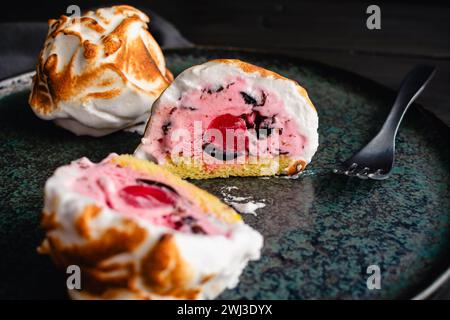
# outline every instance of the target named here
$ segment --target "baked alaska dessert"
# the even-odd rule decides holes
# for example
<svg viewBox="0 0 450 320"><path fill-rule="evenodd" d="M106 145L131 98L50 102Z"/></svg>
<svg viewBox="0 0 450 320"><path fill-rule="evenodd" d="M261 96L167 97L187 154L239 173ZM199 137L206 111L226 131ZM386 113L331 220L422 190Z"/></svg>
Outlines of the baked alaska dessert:
<svg viewBox="0 0 450 320"><path fill-rule="evenodd" d="M296 82L265 69L237 60L214 60L190 68L181 73L153 104L151 116L141 143L135 152L135 156L153 161L184 178L192 178L196 179L235 176L261 176L282 174L293 175L303 170L310 161L318 147L318 115L305 90Z"/></svg>
<svg viewBox="0 0 450 320"><path fill-rule="evenodd" d="M85 13L79 18L62 15L58 20L49 19L49 30L42 50L39 55L29 103L37 116L46 120L53 120L58 125L80 135L101 136L136 124L143 123L147 120L154 101L172 80L172 75L166 67L163 54L159 46L147 29L148 17L140 11L130 6L115 6Z"/></svg>
<svg viewBox="0 0 450 320"><path fill-rule="evenodd" d="M85 157L57 169L45 184L45 205L41 222L47 234L38 252L50 254L57 265L64 268L70 265L78 265L81 270L81 290L68 290L72 299L212 299L226 288L233 288L247 262L259 258L263 240L261 235L243 222L239 214L213 196L152 163L129 156L112 154L96 165Z"/></svg>

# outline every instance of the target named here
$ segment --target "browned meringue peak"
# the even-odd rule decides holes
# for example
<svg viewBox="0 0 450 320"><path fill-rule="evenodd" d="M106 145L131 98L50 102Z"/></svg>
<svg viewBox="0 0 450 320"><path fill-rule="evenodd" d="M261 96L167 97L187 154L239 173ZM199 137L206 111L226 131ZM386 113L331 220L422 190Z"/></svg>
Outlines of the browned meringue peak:
<svg viewBox="0 0 450 320"><path fill-rule="evenodd" d="M102 135L147 120L153 102L173 79L170 71L166 69L164 57L159 46L147 29L148 17L142 12L130 6L121 5L87 12L79 18L62 16L57 20L49 19L49 31L42 50L39 55L33 87L29 102L35 113L43 119L57 119L58 124L78 134L89 134L96 129L100 129Z"/></svg>

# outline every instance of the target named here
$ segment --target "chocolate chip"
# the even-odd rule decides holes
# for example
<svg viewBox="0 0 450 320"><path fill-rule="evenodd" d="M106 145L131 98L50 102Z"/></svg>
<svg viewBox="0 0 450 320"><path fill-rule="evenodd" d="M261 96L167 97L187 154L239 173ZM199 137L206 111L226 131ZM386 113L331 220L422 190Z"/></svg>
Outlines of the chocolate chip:
<svg viewBox="0 0 450 320"><path fill-rule="evenodd" d="M276 118L277 114L276 114L272 116L271 120L272 122L270 123L274 124L276 122Z"/></svg>
<svg viewBox="0 0 450 320"><path fill-rule="evenodd" d="M265 92L263 91L260 93L262 94L262 98L260 103L255 106L264 106L266 102L267 96Z"/></svg>
<svg viewBox="0 0 450 320"><path fill-rule="evenodd" d="M171 122L169 122L165 124L162 126L162 128L164 135L168 135L167 134L171 126Z"/></svg>
<svg viewBox="0 0 450 320"><path fill-rule="evenodd" d="M240 93L244 100L246 104L255 105L257 104L257 101L253 97L246 93L242 91Z"/></svg>
<svg viewBox="0 0 450 320"><path fill-rule="evenodd" d="M209 88L206 92L209 94L221 92L224 89L223 86L221 86L216 89L211 89ZM203 93L204 91L206 89L202 90Z"/></svg>
<svg viewBox="0 0 450 320"><path fill-rule="evenodd" d="M195 234L206 234L205 230L200 226L198 225L193 225L191 228L192 232Z"/></svg>
<svg viewBox="0 0 450 320"><path fill-rule="evenodd" d="M197 219L192 216L188 215L189 216L182 217L183 224L184 223L190 225L198 221L197 220Z"/></svg>
<svg viewBox="0 0 450 320"><path fill-rule="evenodd" d="M177 109L177 107L174 107L170 110L169 115L172 115Z"/></svg>
<svg viewBox="0 0 450 320"><path fill-rule="evenodd" d="M196 107L188 106L182 106L179 108L183 109L187 109L191 111L197 110L197 108Z"/></svg>
<svg viewBox="0 0 450 320"><path fill-rule="evenodd" d="M226 89L227 89L231 86L235 84L235 82L230 82L232 83L227 84Z"/></svg>
<svg viewBox="0 0 450 320"><path fill-rule="evenodd" d="M241 91L240 93L244 100L246 104L249 104L255 106L253 107L257 107L264 106L266 102L267 96L265 92L263 90L261 93L261 101L258 103L256 99L248 94L244 92Z"/></svg>

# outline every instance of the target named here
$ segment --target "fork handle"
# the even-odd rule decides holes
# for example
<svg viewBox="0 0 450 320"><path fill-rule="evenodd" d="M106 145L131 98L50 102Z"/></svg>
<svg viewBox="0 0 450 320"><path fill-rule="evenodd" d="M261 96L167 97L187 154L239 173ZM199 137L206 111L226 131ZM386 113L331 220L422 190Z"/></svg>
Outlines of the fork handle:
<svg viewBox="0 0 450 320"><path fill-rule="evenodd" d="M411 104L420 94L435 74L435 67L426 65L417 65L406 75L401 84L397 97L391 110L378 135L387 138L395 139L399 126L403 117Z"/></svg>

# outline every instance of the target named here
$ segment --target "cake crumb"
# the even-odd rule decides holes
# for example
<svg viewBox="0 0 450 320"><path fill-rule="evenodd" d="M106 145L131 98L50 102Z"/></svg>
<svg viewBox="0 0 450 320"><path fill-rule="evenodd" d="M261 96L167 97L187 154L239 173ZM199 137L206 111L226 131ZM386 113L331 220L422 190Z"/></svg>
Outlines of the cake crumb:
<svg viewBox="0 0 450 320"><path fill-rule="evenodd" d="M265 199L263 199L256 201L253 198L253 196L246 196L238 195L240 196L235 196L229 193L233 190L239 190L239 188L235 186L226 186L221 189L221 193L223 197L224 202L233 207L237 211L242 214L251 214L257 216L256 210L260 209L266 206Z"/></svg>
<svg viewBox="0 0 450 320"><path fill-rule="evenodd" d="M266 203L249 201L249 202L244 203L232 202L228 202L229 206L230 205L236 210L240 213L245 214L251 214L255 216L257 216L256 210L262 208L266 206L265 204Z"/></svg>

